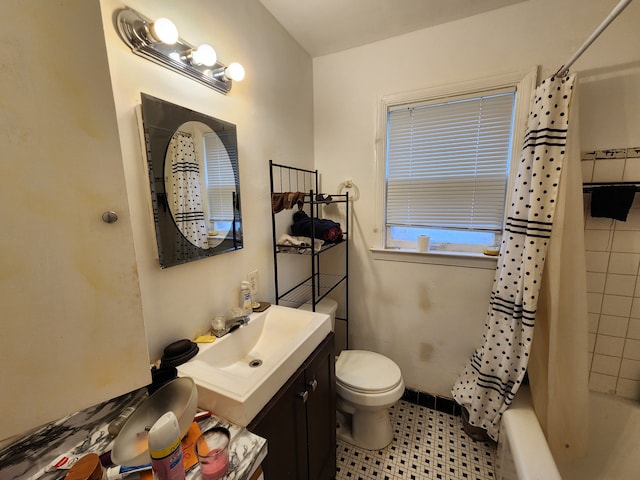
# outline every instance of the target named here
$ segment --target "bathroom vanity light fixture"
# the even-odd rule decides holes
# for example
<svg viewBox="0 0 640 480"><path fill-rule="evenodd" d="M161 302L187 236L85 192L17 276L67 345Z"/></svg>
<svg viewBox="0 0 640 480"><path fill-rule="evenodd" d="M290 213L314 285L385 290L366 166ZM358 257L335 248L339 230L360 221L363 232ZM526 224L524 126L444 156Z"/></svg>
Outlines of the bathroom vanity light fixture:
<svg viewBox="0 0 640 480"><path fill-rule="evenodd" d="M197 47L180 38L176 26L168 18L160 18L153 21L131 8L123 8L116 13L116 24L119 35L135 54L168 68L199 82L226 95L231 90L233 81L239 81L243 79L245 74L244 68L238 63L232 63L226 66L218 62L216 53L213 47L207 44L203 44Z"/></svg>

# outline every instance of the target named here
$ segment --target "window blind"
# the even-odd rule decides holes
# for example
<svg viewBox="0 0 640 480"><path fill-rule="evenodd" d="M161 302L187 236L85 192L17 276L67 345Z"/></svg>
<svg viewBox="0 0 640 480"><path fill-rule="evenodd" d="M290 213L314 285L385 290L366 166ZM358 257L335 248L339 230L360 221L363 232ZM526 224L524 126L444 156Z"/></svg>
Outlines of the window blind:
<svg viewBox="0 0 640 480"><path fill-rule="evenodd" d="M233 194L236 189L235 175L229 155L225 146L216 133L212 133L203 136L204 142L207 183L207 194L210 210L210 218L216 221L233 221L234 215Z"/></svg>
<svg viewBox="0 0 640 480"><path fill-rule="evenodd" d="M515 89L506 92L430 104L393 108L388 111L387 151L386 226L402 226L497 231L502 229L505 192L507 184L515 99Z"/></svg>

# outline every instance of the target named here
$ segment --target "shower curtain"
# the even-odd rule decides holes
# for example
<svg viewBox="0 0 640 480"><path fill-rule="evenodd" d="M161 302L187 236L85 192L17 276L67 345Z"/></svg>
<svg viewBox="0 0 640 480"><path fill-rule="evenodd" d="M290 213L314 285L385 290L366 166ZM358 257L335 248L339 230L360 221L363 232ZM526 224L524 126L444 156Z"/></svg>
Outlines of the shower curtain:
<svg viewBox="0 0 640 480"><path fill-rule="evenodd" d="M203 208L199 177L200 173L193 139L191 134L178 131L172 136L169 146L169 157L171 161L171 210L175 221L181 233L191 244L201 248L207 248L207 230Z"/></svg>
<svg viewBox="0 0 640 480"><path fill-rule="evenodd" d="M469 424L485 429L492 439L497 440L501 416L513 400L526 372L534 334L541 285L550 243L555 244L554 216L558 199L563 200L565 195L558 192L566 187L561 180L563 164L571 160L567 158L567 136L572 91L575 81L575 74L565 77L552 77L543 81L536 90L531 106L523 148L517 169L516 188L509 205L483 338L483 344L475 351L469 363L455 383L452 392L456 401L469 412ZM549 339L549 344L557 345L558 339ZM579 354L586 358L586 349Z"/></svg>

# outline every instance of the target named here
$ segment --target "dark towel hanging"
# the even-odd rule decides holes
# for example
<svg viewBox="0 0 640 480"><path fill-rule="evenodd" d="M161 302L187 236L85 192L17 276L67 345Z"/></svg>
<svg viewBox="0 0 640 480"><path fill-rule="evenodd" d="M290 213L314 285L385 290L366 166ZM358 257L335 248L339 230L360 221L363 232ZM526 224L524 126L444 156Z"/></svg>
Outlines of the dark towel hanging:
<svg viewBox="0 0 640 480"><path fill-rule="evenodd" d="M605 186L594 188L591 195L591 217L601 217L610 218L622 221L626 221L629 210L633 202L636 186Z"/></svg>
<svg viewBox="0 0 640 480"><path fill-rule="evenodd" d="M291 209L297 204L299 211L302 207L304 202L305 194L302 192L284 192L282 193L272 193L272 209L273 213L278 213L285 209Z"/></svg>

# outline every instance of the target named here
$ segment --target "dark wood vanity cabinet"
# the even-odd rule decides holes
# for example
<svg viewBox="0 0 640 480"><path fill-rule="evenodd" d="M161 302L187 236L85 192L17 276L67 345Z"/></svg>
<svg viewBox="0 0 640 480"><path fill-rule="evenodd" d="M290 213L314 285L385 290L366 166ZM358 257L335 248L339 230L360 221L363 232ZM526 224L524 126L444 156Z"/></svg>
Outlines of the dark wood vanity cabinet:
<svg viewBox="0 0 640 480"><path fill-rule="evenodd" d="M249 425L248 430L267 439L268 454L262 465L266 480L315 480L335 478L336 462L336 427L334 334L330 333L325 339Z"/></svg>

